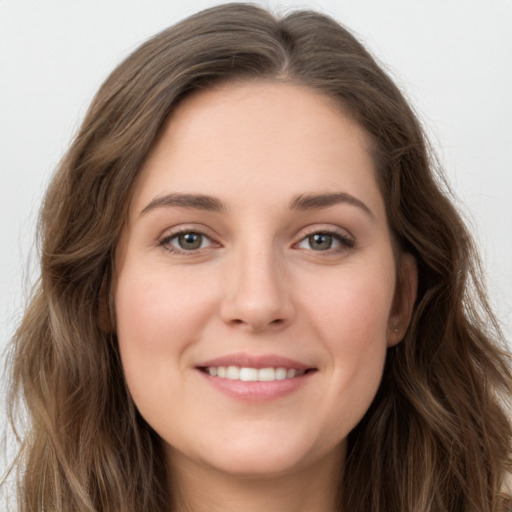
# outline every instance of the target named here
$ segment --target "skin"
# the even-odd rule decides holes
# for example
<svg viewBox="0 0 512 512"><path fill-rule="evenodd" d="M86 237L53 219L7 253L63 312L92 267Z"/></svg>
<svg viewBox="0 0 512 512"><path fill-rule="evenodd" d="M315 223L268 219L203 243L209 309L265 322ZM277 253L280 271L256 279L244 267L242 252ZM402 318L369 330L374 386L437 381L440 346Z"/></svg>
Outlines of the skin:
<svg viewBox="0 0 512 512"><path fill-rule="evenodd" d="M382 197L378 187L368 139L362 129L324 97L306 87L277 82L232 83L195 94L181 103L166 125L141 171L117 257L115 299L118 339L128 387L141 414L162 438L179 510L268 511L334 511L336 491L344 463L347 434L357 425L372 401L380 383L387 348L399 342L407 326L415 296L416 274L413 259L405 255L398 270ZM196 365L206 360L232 353L274 354L300 361L315 370L300 388L275 400L246 401L222 393L208 382ZM161 198L170 194L208 195L223 204L219 211L204 210L204 205L177 204ZM332 204L320 204L291 208L294 199L314 194L346 194ZM203 233L199 249L180 248L179 231ZM316 245L310 235L322 232L331 246ZM403 272L405 287L399 295L396 289L396 272Z"/></svg>

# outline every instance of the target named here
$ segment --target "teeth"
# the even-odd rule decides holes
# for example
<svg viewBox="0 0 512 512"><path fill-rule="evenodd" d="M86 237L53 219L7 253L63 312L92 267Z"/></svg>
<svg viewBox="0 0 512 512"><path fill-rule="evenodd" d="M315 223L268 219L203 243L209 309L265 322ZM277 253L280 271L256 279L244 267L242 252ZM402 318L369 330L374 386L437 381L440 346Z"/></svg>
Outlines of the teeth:
<svg viewBox="0 0 512 512"><path fill-rule="evenodd" d="M235 366L228 366L226 372L226 378L233 380L239 380L240 376L240 368Z"/></svg>
<svg viewBox="0 0 512 512"><path fill-rule="evenodd" d="M239 375L240 380L245 381L258 381L258 370L254 368L247 368L245 367L240 369L240 377Z"/></svg>
<svg viewBox="0 0 512 512"><path fill-rule="evenodd" d="M276 380L282 380L286 379L287 373L286 369L284 368L277 368L275 371L275 376Z"/></svg>
<svg viewBox="0 0 512 512"><path fill-rule="evenodd" d="M226 366L228 367L221 366L217 367L207 367L206 370L209 375L234 380L239 380L247 382L265 381L268 382L278 380L290 379L304 375L305 371L306 370L288 369L280 367L276 368L271 367L258 369L248 367Z"/></svg>
<svg viewBox="0 0 512 512"><path fill-rule="evenodd" d="M272 381L276 380L275 369L273 368L263 368L258 371L258 380L261 381Z"/></svg>

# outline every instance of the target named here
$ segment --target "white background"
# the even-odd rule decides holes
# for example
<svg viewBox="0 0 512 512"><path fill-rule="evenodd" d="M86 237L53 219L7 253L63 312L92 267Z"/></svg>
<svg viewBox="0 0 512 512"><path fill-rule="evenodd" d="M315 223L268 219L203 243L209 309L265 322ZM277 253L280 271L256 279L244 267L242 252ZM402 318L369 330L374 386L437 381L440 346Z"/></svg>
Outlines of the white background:
<svg viewBox="0 0 512 512"><path fill-rule="evenodd" d="M275 0L271 2L256 2L280 12L293 7L318 9L332 15L356 33L386 67L410 100L426 126L443 164L462 211L480 245L492 302L510 341L512 330L512 140L512 0L329 0L299 3ZM194 12L220 2L201 0L174 1L163 0L0 0L0 351L5 348L20 317L29 288L37 273L37 257L33 246L37 213L42 195L49 178L69 143L96 89L117 63L149 36Z"/></svg>

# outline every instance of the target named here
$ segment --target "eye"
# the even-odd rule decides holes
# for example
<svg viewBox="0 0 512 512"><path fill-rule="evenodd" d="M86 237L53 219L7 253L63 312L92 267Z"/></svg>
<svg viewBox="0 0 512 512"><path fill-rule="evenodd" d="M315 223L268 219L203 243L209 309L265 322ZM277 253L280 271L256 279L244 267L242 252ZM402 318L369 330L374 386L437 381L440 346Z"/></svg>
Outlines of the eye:
<svg viewBox="0 0 512 512"><path fill-rule="evenodd" d="M158 244L166 248L169 252L178 253L193 252L214 245L214 242L209 237L202 233L193 231L184 231L166 237Z"/></svg>
<svg viewBox="0 0 512 512"><path fill-rule="evenodd" d="M338 233L328 232L315 232L302 239L296 246L298 248L322 252L329 251L336 251L354 247L354 240L351 239Z"/></svg>

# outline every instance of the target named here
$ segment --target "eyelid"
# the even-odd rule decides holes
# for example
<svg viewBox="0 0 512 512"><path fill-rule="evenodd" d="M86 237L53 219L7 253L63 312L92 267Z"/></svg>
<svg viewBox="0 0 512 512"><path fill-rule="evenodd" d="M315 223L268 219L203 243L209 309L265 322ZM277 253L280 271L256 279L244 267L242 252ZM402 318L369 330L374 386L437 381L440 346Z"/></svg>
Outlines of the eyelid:
<svg viewBox="0 0 512 512"><path fill-rule="evenodd" d="M337 235L341 237L355 241L354 235L347 229L339 226L326 224L314 224L316 225L311 225L304 228L299 232L298 238L300 237L301 240L306 237L318 233L323 233Z"/></svg>
<svg viewBox="0 0 512 512"><path fill-rule="evenodd" d="M298 248L297 246L307 238L316 234L323 234L332 236L341 243L341 247L329 249L324 251L314 251L318 253L329 253L342 251L351 249L355 246L356 240L354 236L346 229L336 226L314 225L316 226L310 226L304 229L300 234L297 241L293 245L294 248Z"/></svg>
<svg viewBox="0 0 512 512"><path fill-rule="evenodd" d="M218 237L212 234L210 229L203 225L191 224L186 225L180 225L166 229L158 238L156 245L173 254L189 256L197 255L209 249L222 247L222 243L218 241ZM292 248L301 250L298 246L307 238L315 234L323 234L331 236L339 242L339 246L321 251L310 250L319 254L323 253L328 254L350 250L354 247L356 240L354 236L346 229L338 226L320 224L306 227L301 230L295 239L296 241L292 244ZM180 235L180 234L195 233L211 241L208 246L188 250L175 247L170 245L169 241ZM304 248L303 250L309 250Z"/></svg>
<svg viewBox="0 0 512 512"><path fill-rule="evenodd" d="M168 227L164 230L158 236L159 241L169 237L178 235L182 233L187 233L192 232L200 234L212 239L216 239L216 234L212 230L212 229L203 224L197 223L183 223Z"/></svg>
<svg viewBox="0 0 512 512"><path fill-rule="evenodd" d="M210 232L212 231L204 226L192 225L180 225L175 227L165 230L161 236L157 239L157 245L172 254L188 256L198 255L204 251L209 249L212 247L221 247L221 245ZM170 241L180 235L190 233L194 233L206 238L211 242L207 247L203 247L193 250L180 249L170 244Z"/></svg>

